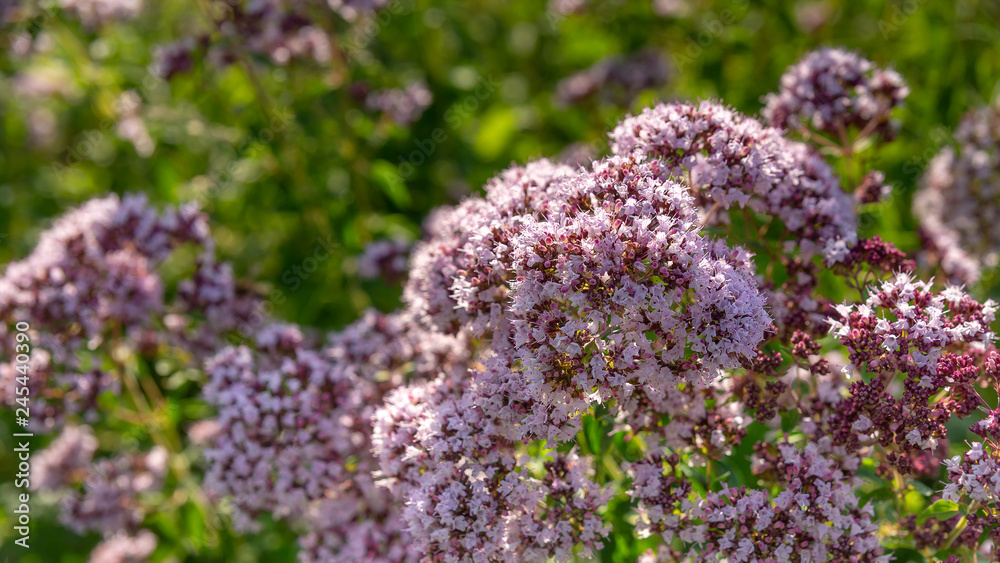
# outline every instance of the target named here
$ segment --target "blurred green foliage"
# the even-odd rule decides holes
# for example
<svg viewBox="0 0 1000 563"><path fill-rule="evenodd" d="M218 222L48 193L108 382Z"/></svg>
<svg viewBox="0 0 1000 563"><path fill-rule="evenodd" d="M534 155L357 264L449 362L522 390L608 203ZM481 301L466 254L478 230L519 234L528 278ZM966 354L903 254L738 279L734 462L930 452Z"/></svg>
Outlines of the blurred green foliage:
<svg viewBox="0 0 1000 563"><path fill-rule="evenodd" d="M0 263L26 256L53 216L105 192L142 192L163 205L199 201L211 217L220 257L233 262L239 277L254 281L280 318L323 329L341 328L369 305L388 311L398 307L400 285L358 279L355 258L373 240L392 237L419 238L421 220L435 207L456 202L511 163L555 156L575 142L604 151L606 134L622 116L657 100L715 98L754 115L785 69L812 48L837 45L855 49L878 64L896 67L913 91L897 117L903 124L898 138L865 164L884 171L895 190L891 202L863 220L863 235L878 233L909 251L919 245L909 202L923 169L967 109L995 100L1000 92L1000 5L990 0L927 1L821 0L812 2L691 0L677 16L656 16L649 0L594 0L580 13L562 17L537 0L405 0L363 27L334 22L341 53L330 66L299 62L282 67L252 56L225 67L197 59L191 72L163 81L149 72L155 47L209 26L204 1L147 1L141 19L91 30L54 8L27 2L9 14L3 40L25 30L49 43L47 51L26 57L0 50ZM209 542L203 519L183 504L178 514L155 518L162 536L157 555L176 561L293 561L295 544L289 531L273 525L257 537L239 538L224 530ZM607 56L655 48L671 62L668 85L643 92L628 108L594 99L564 108L552 99L559 81ZM351 87L397 88L420 79L433 91L434 102L413 126L403 127L367 110ZM55 509L38 502L30 562L83 561L97 538L79 538L55 526ZM116 134L115 100L131 89L142 97L141 116L156 146L146 157ZM58 86L51 96L21 96L14 84L26 73L40 73ZM625 561L645 548L615 539L603 553L606 561ZM324 240L336 248L314 273L295 272ZM14 474L9 429L1 429L0 473ZM2 485L4 554L10 553L10 484ZM53 135L46 143L32 139L32 120L49 119ZM626 526L627 505L616 500L609 508L616 526ZM752 480L748 466L729 467L734 485ZM611 440L605 431L588 427L595 440ZM33 25L29 18L43 12L53 15ZM982 291L998 296L990 276ZM764 433L752 426L746 445ZM171 399L180 402L197 391L189 389ZM315 17L333 20L320 6Z"/></svg>

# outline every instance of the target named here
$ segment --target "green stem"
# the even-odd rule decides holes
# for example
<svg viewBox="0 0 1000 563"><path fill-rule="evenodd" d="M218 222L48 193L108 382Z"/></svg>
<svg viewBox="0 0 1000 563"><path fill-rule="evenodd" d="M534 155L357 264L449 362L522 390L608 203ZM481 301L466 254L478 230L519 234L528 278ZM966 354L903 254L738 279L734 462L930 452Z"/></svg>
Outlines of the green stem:
<svg viewBox="0 0 1000 563"><path fill-rule="evenodd" d="M712 485L712 461L711 457L708 457L706 451L706 460L707 458L706 467L706 491L711 493Z"/></svg>
<svg viewBox="0 0 1000 563"><path fill-rule="evenodd" d="M962 516L951 533L949 535L941 551L946 551L950 548L967 526L968 522L967 515L975 513L979 507L978 501L973 501L970 505L966 514Z"/></svg>

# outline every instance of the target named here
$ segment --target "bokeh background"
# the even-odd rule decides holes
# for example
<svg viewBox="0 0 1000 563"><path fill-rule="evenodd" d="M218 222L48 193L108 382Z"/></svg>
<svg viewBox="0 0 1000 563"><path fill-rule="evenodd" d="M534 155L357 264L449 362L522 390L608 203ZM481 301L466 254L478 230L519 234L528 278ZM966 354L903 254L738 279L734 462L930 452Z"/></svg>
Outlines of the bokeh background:
<svg viewBox="0 0 1000 563"><path fill-rule="evenodd" d="M962 113L1000 96L1000 4L991 0L929 1L574 0L546 2L537 0L393 0L377 14L346 19L322 2L289 2L320 29L331 46L329 57L291 57L277 45L259 49L241 27L226 26L218 0L148 0L126 18L88 17L81 0L0 3L0 264L25 256L54 216L99 194L141 192L159 205L198 201L211 218L219 254L278 317L326 331L346 325L368 306L390 312L399 305L399 280L359 276L359 257L374 240L417 240L422 219L435 207L460 201L504 167L542 156L577 161L606 152L606 134L622 116L659 100L720 99L748 115L760 112L762 95L777 89L780 74L807 51L822 46L843 46L901 72L911 87L906 106L894 114L900 123L899 138L868 158L867 167L882 170L895 189L889 204L863 217L862 237L877 233L908 251L919 246L910 200L927 162L946 144ZM156 561L294 561L294 535L278 524L251 538L207 529L199 513L162 514ZM33 549L23 562L84 561L98 538L77 536L58 527L55 508L39 500L34 507ZM0 542L0 560L17 560L9 518L14 469L9 428L0 429ZM247 18L255 2L229 2ZM998 296L989 277L979 291Z"/></svg>

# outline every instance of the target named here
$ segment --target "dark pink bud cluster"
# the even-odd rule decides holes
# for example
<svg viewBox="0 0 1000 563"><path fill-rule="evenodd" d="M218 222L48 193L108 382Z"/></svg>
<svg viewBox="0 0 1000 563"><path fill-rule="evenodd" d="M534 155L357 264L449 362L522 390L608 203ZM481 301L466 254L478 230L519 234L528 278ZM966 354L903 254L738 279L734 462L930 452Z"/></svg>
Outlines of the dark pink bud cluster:
<svg viewBox="0 0 1000 563"><path fill-rule="evenodd" d="M862 239L848 249L846 246L836 252L828 253L826 257L826 265L843 276L856 279L866 269L877 274L879 278L885 275L900 272L912 273L916 268L916 263L890 242L886 241L877 235L869 239Z"/></svg>
<svg viewBox="0 0 1000 563"><path fill-rule="evenodd" d="M919 522L918 516L911 516L901 520L901 527L905 530L911 530L914 540L915 546L918 550L927 549L934 551L941 550L948 542L949 538L961 521L961 516L957 515L947 519L927 518L923 522ZM984 531L983 522L977 522L966 526L952 542L950 547L965 547L975 551L979 545L979 539Z"/></svg>
<svg viewBox="0 0 1000 563"><path fill-rule="evenodd" d="M946 433L945 423L953 416L967 417L982 401L972 386L980 374L979 359L996 337L989 329L997 308L993 302L977 303L956 286L934 292L929 283L914 280L901 272L895 278L869 290L870 296L864 304L837 306L841 320L830 319L831 330L849 350L851 364L846 370L861 369L871 376L852 384L850 398L838 414L838 419L862 435L870 437L892 452L919 455L920 450L935 451ZM912 468L904 457L894 457L894 464L905 472ZM894 385L902 385L902 393L896 397L890 388Z"/></svg>

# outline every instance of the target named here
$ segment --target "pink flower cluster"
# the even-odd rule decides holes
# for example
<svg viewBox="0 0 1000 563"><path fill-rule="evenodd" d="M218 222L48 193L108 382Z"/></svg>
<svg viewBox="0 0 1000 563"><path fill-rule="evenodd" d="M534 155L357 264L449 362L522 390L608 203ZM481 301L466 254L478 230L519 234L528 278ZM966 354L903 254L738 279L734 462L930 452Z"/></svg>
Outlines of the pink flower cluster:
<svg viewBox="0 0 1000 563"><path fill-rule="evenodd" d="M59 5L62 9L74 15L85 25L92 28L97 28L116 21L132 19L138 16L143 8L143 0L60 0Z"/></svg>
<svg viewBox="0 0 1000 563"><path fill-rule="evenodd" d="M838 239L852 245L856 237L856 217L851 198L844 193L835 174L822 158L803 144L785 139L777 129L766 127L756 120L715 103L706 101L699 104L660 104L622 121L611 134L612 150L617 155L645 155L658 161L663 176L683 179L690 187L698 206L709 214L717 206L726 209L736 206L749 208L777 219L790 231L790 240L800 247L806 256L818 253Z"/></svg>
<svg viewBox="0 0 1000 563"><path fill-rule="evenodd" d="M990 536L994 543L1000 541L1000 457L997 453L995 440L986 444L975 442L970 444L970 449L962 455L957 455L945 461L948 482L941 494L944 499L956 502L968 502L973 506L968 509L968 518L973 524L973 529L988 528Z"/></svg>
<svg viewBox="0 0 1000 563"><path fill-rule="evenodd" d="M370 111L376 111L382 113L392 121L403 126L407 126L418 120L425 110L429 107L433 100L432 93L423 82L414 82L401 89L391 89L372 92L367 95L365 102L366 108Z"/></svg>
<svg viewBox="0 0 1000 563"><path fill-rule="evenodd" d="M721 559L737 562L766 561L858 561L887 562L892 556L883 555L876 535L877 527L872 521L872 506L859 507L855 491L862 481L856 474L861 459L837 450L828 439L820 442L808 442L802 450L789 443L778 443L769 466L782 490L773 496L762 490L723 487L719 492L711 491L703 498L690 494L690 483L679 476L677 458L655 455L630 466L632 481L630 496L638 502L640 522L637 526L641 537L655 534L663 537L667 546L677 537L698 560Z"/></svg>
<svg viewBox="0 0 1000 563"><path fill-rule="evenodd" d="M32 480L32 487L41 490L56 490L70 483L81 481L88 469L99 444L89 426L66 426L62 433L34 458L32 468L36 478Z"/></svg>
<svg viewBox="0 0 1000 563"><path fill-rule="evenodd" d="M628 55L617 55L600 60L589 68L576 73L562 80L557 84L554 96L556 102L562 105L579 104L596 97L599 101L611 101L622 106L629 106L634 98L644 90L657 88L668 82L670 70L666 59L657 50L641 50Z"/></svg>
<svg viewBox="0 0 1000 563"><path fill-rule="evenodd" d="M333 42L337 36L331 30L328 18L318 17L314 9L331 10L350 22L356 22L388 4L387 0L328 0L324 2L281 0L256 0L252 2L227 2L214 11L215 33L188 36L158 47L154 55L153 68L158 76L165 79L192 71L198 51L204 52L206 59L216 66L225 67L238 61L248 53L268 59L274 64L283 66L304 61L326 66L343 55ZM140 0L113 0L117 3L136 3L141 4ZM109 4L112 0L99 0Z"/></svg>
<svg viewBox="0 0 1000 563"><path fill-rule="evenodd" d="M194 339L183 330L158 331L170 305L176 312L192 316L208 303L191 300L185 303L184 295L211 294L215 307L204 311L215 321L196 338L211 347L219 332L233 328L242 314L228 266L216 263L206 218L193 205L159 212L141 196L113 196L92 200L56 220L50 228L42 233L35 249L26 259L8 264L0 280L0 348L5 358L13 358L13 340L7 332L14 322L30 318L35 351L30 358L32 397L37 400L33 423L50 428L60 424L66 414L79 414L92 423L98 418L97 400L102 393L119 389L118 377L99 363L83 364L80 354L97 348L107 341L128 337L133 347L141 347L145 336L187 345ZM191 244L201 251L194 277L181 283L182 299L177 303L164 303L165 287L156 269L176 248ZM0 401L13 405L14 363L4 362L0 364L0 380L7 382L0 389Z"/></svg>
<svg viewBox="0 0 1000 563"><path fill-rule="evenodd" d="M369 312L359 321L330 337L328 346L319 350L309 346L309 339L294 325L269 325L255 336L256 351L247 346L227 347L205 363L210 380L203 390L206 400L218 409L218 433L204 454L209 466L204 485L214 495L232 498L235 525L242 529L256 529L258 515L266 514L286 519L305 531L300 540L302 561L416 561L412 538L406 534L399 508L385 488L376 486L371 476L377 465L370 451L372 445L370 420L384 393L412 378L448 373L448 365L466 365L462 342L456 338L429 333L410 323L406 317Z"/></svg>
<svg viewBox="0 0 1000 563"><path fill-rule="evenodd" d="M396 239L388 239L375 241L366 246L363 253L358 259L357 263L359 276L366 279L376 279L381 277L390 282L394 282L405 278L408 271L408 258L412 245L407 241Z"/></svg>
<svg viewBox="0 0 1000 563"><path fill-rule="evenodd" d="M956 147L945 147L930 163L923 179L921 188L914 198L914 212L920 218L922 230L930 247L930 258L941 266L945 273L959 283L973 283L979 278L981 270L995 268L1000 260L1000 235L995 227L1000 213L1000 106L978 108L964 116L955 134Z"/></svg>
<svg viewBox="0 0 1000 563"><path fill-rule="evenodd" d="M620 401L615 418L622 427L634 432L645 432L648 439L673 451L691 451L701 458L717 458L731 453L732 448L740 443L751 420L744 411L746 404L734 400L733 389L734 379L726 377L713 381L685 381L683 385L666 386L655 390L644 388L636 391L626 400Z"/></svg>
<svg viewBox="0 0 1000 563"><path fill-rule="evenodd" d="M946 434L945 424L953 416L966 417L977 409L982 400L973 386L981 374L981 363L996 336L990 329L998 306L990 300L980 305L959 288L952 286L940 292L934 291L928 282L916 281L902 273L872 289L866 303L836 307L841 320L830 319L831 331L848 350L851 364L845 368L849 374L856 368L866 371L871 377L851 384L851 396L841 407L835 418L842 430L838 442L850 442L854 433L876 441L890 452L889 459L903 473L913 471L912 455L920 456L920 450L934 451ZM890 388L901 374L902 396L894 396Z"/></svg>
<svg viewBox="0 0 1000 563"><path fill-rule="evenodd" d="M892 69L881 69L857 53L838 48L824 48L810 53L799 62L792 66L782 75L779 93L766 95L763 116L772 126L805 133L810 129L827 134L846 147L850 141L847 137L848 128L856 128L862 132L857 135L863 137L873 133L892 134L892 124L889 119L891 110L901 105L910 92L901 75Z"/></svg>
<svg viewBox="0 0 1000 563"><path fill-rule="evenodd" d="M72 494L66 497L61 516L64 525L77 532L96 531L112 536L120 531L137 532L145 515L144 510L139 501L139 495L160 489L167 469L167 451L161 447L156 447L146 454L122 456L101 460L89 468L82 494Z"/></svg>
<svg viewBox="0 0 1000 563"><path fill-rule="evenodd" d="M98 544L91 553L89 563L131 563L145 560L152 555L158 543L155 534L147 530L141 530L133 536L123 533L116 534Z"/></svg>
<svg viewBox="0 0 1000 563"><path fill-rule="evenodd" d="M144 454L119 455L94 461L98 443L91 428L86 426L67 426L62 433L32 460L32 488L50 493L54 492L62 495L61 523L78 534L94 531L103 534L104 540L91 552L90 561L97 563L114 563L139 560L149 556L156 547L157 540L155 535L141 527L145 515L141 495L160 491L167 469L167 451L159 446Z"/></svg>
<svg viewBox="0 0 1000 563"><path fill-rule="evenodd" d="M466 201L442 221L453 221L452 235L428 240L415 251L414 270L440 275L413 275L407 293L412 306L445 331L461 326L475 335L491 336L491 346L476 382L482 408L505 421L505 426L520 438L543 437L564 439L572 435L579 415L598 403L627 399L636 387L656 396L680 381L712 377L721 369L737 366L741 357L751 357L771 322L751 274L749 254L703 237L691 196L682 185L663 180L659 164L621 156L594 163L593 170L570 174L566 168L544 162L508 172L487 187L487 199Z"/></svg>
<svg viewBox="0 0 1000 563"><path fill-rule="evenodd" d="M513 441L502 434L500 426L477 408L468 381L455 384L450 378L440 378L433 381L402 387L391 393L374 417L373 447L380 464L380 482L406 501L403 517L420 551L434 561L498 560L567 560L575 553L586 555L601 547L601 539L610 531L596 511L607 502L610 493L593 482L588 461L572 453L553 453L539 476L533 475Z"/></svg>
<svg viewBox="0 0 1000 563"><path fill-rule="evenodd" d="M330 415L344 402L347 409L360 400L353 392L352 382L337 376L329 363L317 353L307 350L293 350L288 355L277 353L255 358L250 349L243 347L225 349L205 364L210 380L204 390L205 398L219 409L218 421L223 433L205 454L209 464L205 487L220 494L231 495L238 510L236 522L241 528L249 528L253 517L263 512L272 512L278 517L302 512L309 501L319 499L343 477L346 458L354 453L354 444L363 440L355 426L357 422Z"/></svg>
<svg viewBox="0 0 1000 563"><path fill-rule="evenodd" d="M145 321L150 313L162 309L163 291L161 282L152 270L178 246L189 242L199 245L209 253L213 247L206 219L193 205L160 213L148 205L143 196L108 197L91 201L60 218L42 234L34 251L24 260L8 264L0 281L0 316L7 318L31 318L35 325L59 329L62 334L78 334L77 340L98 337L109 323L116 322L127 327ZM68 329L63 324L68 318L79 325L76 330Z"/></svg>
<svg viewBox="0 0 1000 563"><path fill-rule="evenodd" d="M345 19L349 21L354 21L385 7L389 3L388 0L327 0L329 7L339 14Z"/></svg>

